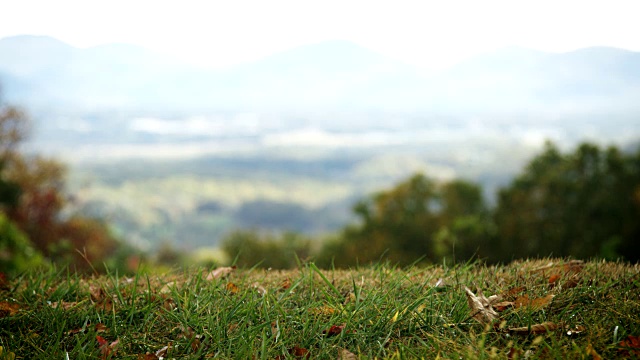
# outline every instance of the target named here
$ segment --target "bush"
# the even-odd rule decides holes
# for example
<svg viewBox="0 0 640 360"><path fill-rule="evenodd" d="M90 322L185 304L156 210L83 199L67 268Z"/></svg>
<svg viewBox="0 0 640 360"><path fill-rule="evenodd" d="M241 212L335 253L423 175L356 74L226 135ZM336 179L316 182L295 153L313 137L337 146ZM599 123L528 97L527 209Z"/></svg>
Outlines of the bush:
<svg viewBox="0 0 640 360"><path fill-rule="evenodd" d="M12 222L7 219L5 215L0 213L0 272L6 273L12 275L19 273L26 270L43 264L43 257L33 246L27 236L15 226Z"/></svg>
<svg viewBox="0 0 640 360"><path fill-rule="evenodd" d="M287 232L277 236L263 233L253 230L241 230L232 233L223 240L222 248L227 255L234 261L235 265L242 267L250 267L257 266L263 268L286 269L294 268L297 265L298 259L303 260L307 259L311 253L311 241L307 238L299 234L291 232Z"/></svg>

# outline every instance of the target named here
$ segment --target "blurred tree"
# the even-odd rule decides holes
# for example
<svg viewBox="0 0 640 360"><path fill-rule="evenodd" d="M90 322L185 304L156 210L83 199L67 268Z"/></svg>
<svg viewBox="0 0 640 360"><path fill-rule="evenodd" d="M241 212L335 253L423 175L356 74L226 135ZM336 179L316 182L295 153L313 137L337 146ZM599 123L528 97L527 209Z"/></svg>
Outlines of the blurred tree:
<svg viewBox="0 0 640 360"><path fill-rule="evenodd" d="M390 261L401 264L408 264L421 259L426 262L440 262L442 258L451 256L453 251L460 251L458 258L472 257L479 243L486 242L488 218L480 187L472 183L460 180L439 184L421 174L417 174L390 190L381 192L356 204L353 211L360 219L360 224L346 227L343 231L341 241L332 241L328 243L320 257L324 263L329 263L331 258L335 266L344 266L362 262L378 261L382 256Z"/></svg>
<svg viewBox="0 0 640 360"><path fill-rule="evenodd" d="M118 243L109 233L107 227L98 221L81 217L63 218L62 213L66 201L65 188L65 166L57 161L37 156L25 156L19 150L20 143L27 137L30 126L25 112L15 107L4 104L0 98L0 171L0 196L1 210L12 223L23 232L37 250L48 258L57 262L69 262L75 264L81 270L89 267L88 261L100 263L111 253ZM77 251L84 252L81 256Z"/></svg>
<svg viewBox="0 0 640 360"><path fill-rule="evenodd" d="M298 260L304 260L308 258L311 253L311 241L307 238L298 233L288 232L275 236L263 233L253 230L240 230L232 233L225 238L222 243L222 248L229 258L234 260L236 265L242 267L250 267L257 266L263 268L286 269L296 267Z"/></svg>
<svg viewBox="0 0 640 360"><path fill-rule="evenodd" d="M585 143L578 146L574 153L564 155L551 143L547 143L543 152L532 160L521 174L506 188L500 191L495 216L502 254L495 259L506 261L511 259L532 256L573 256L584 258L599 256L614 258L620 256L636 261L639 257L637 242L640 235L640 202L634 196L640 189L640 151L634 155L625 155L613 146L605 151L593 144Z"/></svg>

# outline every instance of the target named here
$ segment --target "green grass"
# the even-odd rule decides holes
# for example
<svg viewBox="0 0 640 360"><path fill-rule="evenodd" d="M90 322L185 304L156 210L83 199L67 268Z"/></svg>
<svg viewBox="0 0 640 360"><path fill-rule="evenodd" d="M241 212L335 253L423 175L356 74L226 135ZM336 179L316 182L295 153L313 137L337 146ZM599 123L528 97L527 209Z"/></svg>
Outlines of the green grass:
<svg viewBox="0 0 640 360"><path fill-rule="evenodd" d="M226 277L208 279L209 270L195 269L163 275L141 275L131 278L115 276L85 277L64 271L28 274L5 283L0 291L0 357L12 353L19 359L79 359L121 358L126 359L157 359L156 352L164 358L280 359L291 358L359 358L557 358L618 358L626 355L619 344L629 336L640 336L640 267L621 263L589 262L574 266L556 258L512 263L506 266L489 267L478 264L402 269L381 265L352 270L319 270L311 263L293 271L234 270ZM506 307L493 324L483 324L474 319L464 291L465 286L476 292L480 290L487 296L501 293L502 301L521 302L525 294L533 302L532 306ZM551 321L556 328L538 333L514 332L513 328L526 327ZM552 287L548 282L551 276L559 277ZM536 300L549 296L555 295L551 301Z"/></svg>

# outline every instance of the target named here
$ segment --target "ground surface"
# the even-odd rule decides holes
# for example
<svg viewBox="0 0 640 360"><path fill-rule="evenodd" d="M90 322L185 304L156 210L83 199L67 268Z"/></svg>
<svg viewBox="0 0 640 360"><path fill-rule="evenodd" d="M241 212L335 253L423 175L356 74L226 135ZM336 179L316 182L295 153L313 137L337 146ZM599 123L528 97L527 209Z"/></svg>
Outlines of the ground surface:
<svg viewBox="0 0 640 360"><path fill-rule="evenodd" d="M100 359L113 358L136 359L206 358L267 359L304 358L348 359L365 358L619 358L640 357L640 266L608 262L591 262L545 259L492 267L475 264L402 269L381 265L346 271L319 270L312 264L302 265L299 270L285 271L246 270L227 268L181 271L163 275L139 275L135 277L99 276L84 277L62 271L30 274L2 282L0 293L0 359Z"/></svg>

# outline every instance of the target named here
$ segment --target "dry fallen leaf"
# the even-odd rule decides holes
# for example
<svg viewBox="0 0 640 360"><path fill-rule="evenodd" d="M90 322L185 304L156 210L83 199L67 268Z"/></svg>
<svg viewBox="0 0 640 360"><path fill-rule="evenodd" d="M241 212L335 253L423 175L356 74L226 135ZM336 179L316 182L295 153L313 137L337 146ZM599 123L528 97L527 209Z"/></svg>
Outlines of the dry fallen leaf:
<svg viewBox="0 0 640 360"><path fill-rule="evenodd" d="M551 322L544 322L544 323L532 325L529 327L525 327L509 328L508 331L513 333L526 334L538 334L543 333L554 330L558 327L555 323Z"/></svg>
<svg viewBox="0 0 640 360"><path fill-rule="evenodd" d="M514 306L517 308L528 307L535 311L543 308L549 305L554 297L554 295L550 294L545 297L533 299L529 299L528 295L524 295L517 298L514 302Z"/></svg>
<svg viewBox="0 0 640 360"><path fill-rule="evenodd" d="M105 295L105 292L101 286L97 284L90 284L89 286L89 290L92 301L96 302L100 302L104 299Z"/></svg>
<svg viewBox="0 0 640 360"><path fill-rule="evenodd" d="M284 289L282 290L289 289L292 285L292 283L290 279L291 278L286 278L282 283L281 282L280 289Z"/></svg>
<svg viewBox="0 0 640 360"><path fill-rule="evenodd" d="M504 311L509 308L514 306L514 302L508 301L505 301L492 305L494 309L498 312L500 312Z"/></svg>
<svg viewBox="0 0 640 360"><path fill-rule="evenodd" d="M161 358L151 353L147 353L145 354L139 354L137 357L138 360L158 360Z"/></svg>
<svg viewBox="0 0 640 360"><path fill-rule="evenodd" d="M9 290L9 282L5 273L1 272L0 273L0 290Z"/></svg>
<svg viewBox="0 0 640 360"><path fill-rule="evenodd" d="M239 292L239 290L238 286L231 282L230 282L226 284L226 290L231 294L235 294Z"/></svg>
<svg viewBox="0 0 640 360"><path fill-rule="evenodd" d="M324 334L328 337L339 335L344 329L346 325L347 324L343 324L341 325L333 325L328 329L323 331L323 335Z"/></svg>
<svg viewBox="0 0 640 360"><path fill-rule="evenodd" d="M310 357L310 353L307 349L296 346L292 347L294 348L289 349L289 354L297 358L308 358Z"/></svg>
<svg viewBox="0 0 640 360"><path fill-rule="evenodd" d="M576 273L581 271L584 266L584 261L580 260L572 260L562 263L555 263L551 262L544 266L531 270L531 272L536 272L545 271L553 268L562 267L565 272L572 272Z"/></svg>
<svg viewBox="0 0 640 360"><path fill-rule="evenodd" d="M625 356L629 357L633 355L635 357L640 357L640 336L628 336L626 339L621 341L618 345L620 347L619 352Z"/></svg>
<svg viewBox="0 0 640 360"><path fill-rule="evenodd" d="M108 359L112 357L115 353L115 349L117 346L120 340L116 340L110 343L109 344L107 340L100 336L96 336L96 339L99 345L102 355L102 359Z"/></svg>
<svg viewBox="0 0 640 360"><path fill-rule="evenodd" d="M12 316L17 313L20 308L21 307L17 304L4 301L3 301L1 302L0 303L0 318L6 317L8 316Z"/></svg>
<svg viewBox="0 0 640 360"><path fill-rule="evenodd" d="M602 358L593 348L592 344L590 343L589 343L586 350L587 355L590 355L592 360L601 360Z"/></svg>
<svg viewBox="0 0 640 360"><path fill-rule="evenodd" d="M358 357L353 353L345 349L341 349L338 359L343 360L356 360Z"/></svg>
<svg viewBox="0 0 640 360"><path fill-rule="evenodd" d="M230 267L222 267L215 269L214 270L210 272L206 278L206 280L212 280L226 277L233 272L236 268L237 267L234 266Z"/></svg>
<svg viewBox="0 0 640 360"><path fill-rule="evenodd" d="M519 286L521 287L513 287L509 289L501 295L502 298L513 299L517 296L516 295L526 290L527 289L523 286Z"/></svg>
<svg viewBox="0 0 640 360"><path fill-rule="evenodd" d="M496 311L492 308L492 303L499 301L499 297L495 295L486 298L480 291L477 296L469 289L466 287L464 287L467 297L468 304L471 309L471 316L477 320L482 323L491 323L499 317Z"/></svg>

